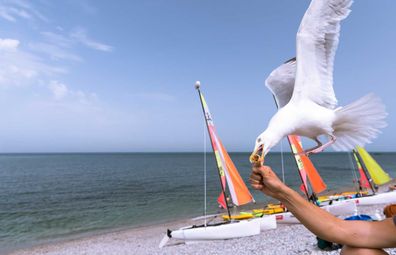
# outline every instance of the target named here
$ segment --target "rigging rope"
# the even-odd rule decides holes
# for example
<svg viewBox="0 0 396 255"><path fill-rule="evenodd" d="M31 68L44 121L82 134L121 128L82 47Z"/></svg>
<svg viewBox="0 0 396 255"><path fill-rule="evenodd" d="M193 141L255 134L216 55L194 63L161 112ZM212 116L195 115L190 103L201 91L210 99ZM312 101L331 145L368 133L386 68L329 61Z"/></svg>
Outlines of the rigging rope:
<svg viewBox="0 0 396 255"><path fill-rule="evenodd" d="M357 191L359 191L359 177L357 175L354 163L353 162L352 155L351 157L351 152L346 153L348 154L349 159L352 173L352 177L353 179L354 185Z"/></svg>
<svg viewBox="0 0 396 255"><path fill-rule="evenodd" d="M281 164L282 176L282 180L284 184L285 182L285 177L284 164L283 149L283 138L280 143L281 155Z"/></svg>
<svg viewBox="0 0 396 255"><path fill-rule="evenodd" d="M353 153L349 152L347 153L350 161L352 174L352 178L354 178L356 184L355 184L355 188L357 187L357 191L359 192L359 179L356 172L355 165L354 166L351 154ZM357 205L355 208L354 215L358 215L359 213L359 209ZM356 185L357 184L357 186Z"/></svg>
<svg viewBox="0 0 396 255"><path fill-rule="evenodd" d="M207 213L207 190L206 183L207 185L206 176L206 171L207 173L206 164L207 166L206 161L206 123L205 123L203 131L204 137L204 217L204 223L205 227L207 225L207 221L206 217Z"/></svg>

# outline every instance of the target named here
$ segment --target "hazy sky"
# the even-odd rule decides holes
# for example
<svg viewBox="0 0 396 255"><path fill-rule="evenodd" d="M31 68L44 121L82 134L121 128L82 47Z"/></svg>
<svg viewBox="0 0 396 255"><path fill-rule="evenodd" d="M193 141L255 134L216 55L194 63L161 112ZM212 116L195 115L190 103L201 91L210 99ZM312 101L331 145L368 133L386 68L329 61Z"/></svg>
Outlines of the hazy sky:
<svg viewBox="0 0 396 255"><path fill-rule="evenodd" d="M308 5L309 0L197 1L170 0L118 1L53 1L49 0L25 1L0 0L0 152L70 152L103 151L202 151L204 125L199 99L193 87L196 80L200 81L220 136L229 151L251 151L255 138L266 126L275 109L271 94L264 86L265 77L281 63L295 55L295 35L301 19ZM342 23L340 43L335 62L334 87L341 106L371 92L378 94L387 106L389 127L367 148L381 151L396 150L396 14L396 0L355 0L350 17Z"/></svg>

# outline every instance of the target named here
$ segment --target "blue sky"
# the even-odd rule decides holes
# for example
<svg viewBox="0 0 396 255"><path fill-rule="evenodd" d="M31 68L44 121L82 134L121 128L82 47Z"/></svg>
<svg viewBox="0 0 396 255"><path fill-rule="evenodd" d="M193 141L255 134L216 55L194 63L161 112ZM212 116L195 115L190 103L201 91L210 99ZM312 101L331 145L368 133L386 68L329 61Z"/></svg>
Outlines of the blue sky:
<svg viewBox="0 0 396 255"><path fill-rule="evenodd" d="M265 129L268 121L275 112L272 96L264 86L265 77L281 63L295 55L295 35L301 19L308 5L309 0L245 1L184 1L180 0L110 1L90 1L86 0L58 1L43 0L31 1L20 0L14 1L0 0L0 152L74 152L109 151L202 151L204 124L198 97L193 87L196 80L200 80L220 136L229 151L251 151L256 136ZM396 0L369 1L355 0L350 17L342 23L340 43L335 62L334 86L340 105L345 105L370 92L378 94L387 106L389 127L367 148L379 151L395 151L396 106L395 101L396 41Z"/></svg>

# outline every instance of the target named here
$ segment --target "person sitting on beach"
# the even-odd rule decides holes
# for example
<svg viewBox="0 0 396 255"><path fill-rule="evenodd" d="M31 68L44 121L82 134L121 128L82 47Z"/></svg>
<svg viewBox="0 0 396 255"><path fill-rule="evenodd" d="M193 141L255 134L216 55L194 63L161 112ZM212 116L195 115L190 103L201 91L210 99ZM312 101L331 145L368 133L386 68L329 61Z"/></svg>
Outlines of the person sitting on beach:
<svg viewBox="0 0 396 255"><path fill-rule="evenodd" d="M262 192L278 200L285 205L302 224L313 233L322 239L337 243L344 245L340 254L388 254L382 249L396 247L396 216L378 222L356 221L347 221L337 218L326 211L319 208L306 200L295 191L283 184L269 166L253 166L251 175L249 180L253 188Z"/></svg>

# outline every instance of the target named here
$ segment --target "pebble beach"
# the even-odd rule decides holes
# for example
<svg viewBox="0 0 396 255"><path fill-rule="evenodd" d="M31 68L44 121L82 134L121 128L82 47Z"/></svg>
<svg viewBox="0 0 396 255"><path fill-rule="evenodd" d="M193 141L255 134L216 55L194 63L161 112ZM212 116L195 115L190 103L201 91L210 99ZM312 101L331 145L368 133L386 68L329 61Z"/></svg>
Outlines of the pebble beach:
<svg viewBox="0 0 396 255"><path fill-rule="evenodd" d="M256 236L231 240L202 242L187 245L179 241L173 240L169 241L167 245L161 249L157 247L168 228L173 229L191 224L192 220L182 220L153 226L129 229L94 235L76 239L45 244L30 248L23 249L12 252L10 255L49 255L90 254L94 255L125 254L222 254L289 254L339 254L340 250L330 251L323 251L316 247L316 237L301 224L278 224L277 229L264 232ZM372 215L377 210L382 210L385 205L377 205L375 206L359 206L359 213ZM387 249L388 254L396 254L396 248L392 249Z"/></svg>

